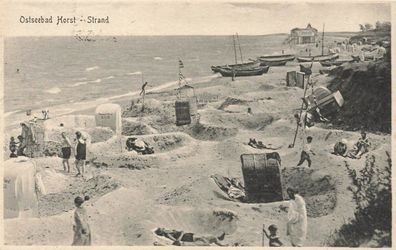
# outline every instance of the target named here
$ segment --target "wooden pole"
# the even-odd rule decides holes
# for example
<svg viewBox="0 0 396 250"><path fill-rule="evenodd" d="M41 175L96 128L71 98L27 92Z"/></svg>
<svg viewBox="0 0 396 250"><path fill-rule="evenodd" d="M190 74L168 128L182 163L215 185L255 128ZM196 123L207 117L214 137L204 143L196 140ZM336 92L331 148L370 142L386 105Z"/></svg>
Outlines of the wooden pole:
<svg viewBox="0 0 396 250"><path fill-rule="evenodd" d="M241 60L242 64L243 62L243 58L241 48L239 37L238 33L236 33L237 40L239 47L240 54Z"/></svg>
<svg viewBox="0 0 396 250"><path fill-rule="evenodd" d="M237 61L236 46L235 35L233 35L233 42L234 50L235 64L239 63Z"/></svg>
<svg viewBox="0 0 396 250"><path fill-rule="evenodd" d="M324 53L324 30L325 24L323 24L322 40L322 56Z"/></svg>
<svg viewBox="0 0 396 250"><path fill-rule="evenodd" d="M299 122L297 122L297 125L294 137L293 142L290 146L289 144L289 148L293 148L294 147L298 132L299 124ZM304 94L303 98L305 98L307 88L309 80L309 77L307 82L306 86L304 81L303 84L304 82ZM301 123L301 118L304 102L303 100L301 105L299 117ZM303 78L304 80L306 79L304 78Z"/></svg>

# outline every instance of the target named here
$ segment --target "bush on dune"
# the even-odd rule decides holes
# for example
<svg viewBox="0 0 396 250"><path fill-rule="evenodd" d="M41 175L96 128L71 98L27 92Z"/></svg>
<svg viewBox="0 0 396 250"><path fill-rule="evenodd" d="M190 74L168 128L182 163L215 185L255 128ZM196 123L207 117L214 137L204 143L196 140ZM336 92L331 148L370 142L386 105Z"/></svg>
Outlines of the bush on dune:
<svg viewBox="0 0 396 250"><path fill-rule="evenodd" d="M357 173L346 164L348 173L352 180L352 186L350 189L353 194L353 198L356 204L355 218L343 225L330 236L326 245L340 247L357 247L361 246L368 247L391 247L391 241L392 212L391 189L391 157L387 151L388 165L384 167L379 167L376 163L375 157L371 155L367 157L365 167Z"/></svg>

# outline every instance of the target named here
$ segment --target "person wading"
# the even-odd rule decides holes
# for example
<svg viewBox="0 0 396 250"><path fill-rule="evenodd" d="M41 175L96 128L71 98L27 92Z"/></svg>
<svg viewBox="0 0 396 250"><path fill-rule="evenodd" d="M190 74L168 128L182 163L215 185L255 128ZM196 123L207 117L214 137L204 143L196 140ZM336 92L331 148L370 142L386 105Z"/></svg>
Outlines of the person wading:
<svg viewBox="0 0 396 250"><path fill-rule="evenodd" d="M78 172L76 176L77 176L81 175L83 178L85 169L86 151L86 141L84 137L83 139L81 132L77 131L76 134L76 139L77 143L76 150L76 154L75 156L76 160L75 165L76 163L76 168ZM80 166L81 164L81 168L80 170Z"/></svg>
<svg viewBox="0 0 396 250"><path fill-rule="evenodd" d="M307 230L307 214L305 202L303 198L297 193L297 191L291 188L287 188L287 192L291 200L289 202L288 216L287 229L287 234L290 238L292 246L302 247L304 242L306 238Z"/></svg>
<svg viewBox="0 0 396 250"><path fill-rule="evenodd" d="M62 164L65 172L67 168L67 170L70 174L70 168L69 161L71 154L71 147L72 149L71 143L67 136L66 136L65 132L63 132L61 133L62 139L61 145L62 155Z"/></svg>
<svg viewBox="0 0 396 250"><path fill-rule="evenodd" d="M84 199L79 196L74 199L74 203L76 207L74 214L74 223L73 228L74 234L72 246L78 245L76 246L83 245L91 245L91 233L90 228L88 222L88 218L87 214L86 209L82 206L85 201L89 200L89 196L85 196Z"/></svg>

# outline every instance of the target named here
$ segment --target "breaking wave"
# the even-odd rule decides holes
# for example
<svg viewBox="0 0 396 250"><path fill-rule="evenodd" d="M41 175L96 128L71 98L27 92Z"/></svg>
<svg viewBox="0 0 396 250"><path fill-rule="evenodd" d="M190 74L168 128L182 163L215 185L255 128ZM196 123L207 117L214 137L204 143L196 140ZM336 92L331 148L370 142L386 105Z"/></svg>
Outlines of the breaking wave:
<svg viewBox="0 0 396 250"><path fill-rule="evenodd" d="M92 66L94 67L89 67L84 70L86 71L90 71L94 70L99 69L99 66Z"/></svg>
<svg viewBox="0 0 396 250"><path fill-rule="evenodd" d="M51 88L47 90L45 90L46 93L55 94L62 92L61 91L61 89L57 87L52 87L54 88Z"/></svg>

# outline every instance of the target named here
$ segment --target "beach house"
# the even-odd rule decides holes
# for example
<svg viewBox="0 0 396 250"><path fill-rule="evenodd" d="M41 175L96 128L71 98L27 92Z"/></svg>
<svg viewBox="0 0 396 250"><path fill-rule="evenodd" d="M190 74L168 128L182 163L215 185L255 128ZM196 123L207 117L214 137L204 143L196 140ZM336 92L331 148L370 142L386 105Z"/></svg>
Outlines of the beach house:
<svg viewBox="0 0 396 250"><path fill-rule="evenodd" d="M292 44L304 44L315 43L318 35L318 30L312 27L311 24L308 24L306 28L296 28L292 29L290 35L289 39Z"/></svg>

